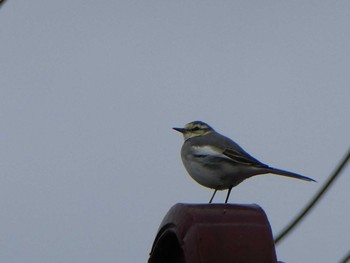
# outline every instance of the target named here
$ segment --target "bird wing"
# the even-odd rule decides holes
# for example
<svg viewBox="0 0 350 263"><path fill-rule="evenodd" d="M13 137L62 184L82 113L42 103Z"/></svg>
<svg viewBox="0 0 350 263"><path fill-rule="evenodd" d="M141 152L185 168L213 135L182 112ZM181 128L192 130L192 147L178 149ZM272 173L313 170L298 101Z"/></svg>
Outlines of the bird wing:
<svg viewBox="0 0 350 263"><path fill-rule="evenodd" d="M239 151L235 149L229 148L227 148L221 153L226 156L231 160L237 163L239 163L245 165L253 166L258 167L269 167L256 159L254 158L244 151L243 150Z"/></svg>
<svg viewBox="0 0 350 263"><path fill-rule="evenodd" d="M199 157L206 157L207 161L210 159L214 159L218 160L220 159L224 159L237 163L245 165L253 166L258 167L266 167L268 166L260 162L251 156L243 150L236 150L231 148L227 148L223 150L217 147L212 146L208 145L203 145L201 146L192 146L192 148L194 156Z"/></svg>
<svg viewBox="0 0 350 263"><path fill-rule="evenodd" d="M193 155L197 157L206 157L217 158L226 159L230 159L229 157L223 154L222 150L216 147L208 145L203 145L201 146L192 146Z"/></svg>

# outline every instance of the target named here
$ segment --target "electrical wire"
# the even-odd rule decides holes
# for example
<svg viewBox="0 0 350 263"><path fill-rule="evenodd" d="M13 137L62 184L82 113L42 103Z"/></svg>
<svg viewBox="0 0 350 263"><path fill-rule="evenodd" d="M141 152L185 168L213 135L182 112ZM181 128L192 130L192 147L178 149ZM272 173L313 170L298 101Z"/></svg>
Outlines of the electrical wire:
<svg viewBox="0 0 350 263"><path fill-rule="evenodd" d="M339 263L345 263L349 261L350 261L350 250L348 253Z"/></svg>
<svg viewBox="0 0 350 263"><path fill-rule="evenodd" d="M5 0L0 0L0 8L1 6L1 5L5 3L7 1Z"/></svg>
<svg viewBox="0 0 350 263"><path fill-rule="evenodd" d="M320 199L326 192L345 167L350 158L350 148L347 153L341 162L335 170L328 180L321 189L320 189L306 206L293 221L286 226L277 236L274 241L276 245L298 224L306 215Z"/></svg>

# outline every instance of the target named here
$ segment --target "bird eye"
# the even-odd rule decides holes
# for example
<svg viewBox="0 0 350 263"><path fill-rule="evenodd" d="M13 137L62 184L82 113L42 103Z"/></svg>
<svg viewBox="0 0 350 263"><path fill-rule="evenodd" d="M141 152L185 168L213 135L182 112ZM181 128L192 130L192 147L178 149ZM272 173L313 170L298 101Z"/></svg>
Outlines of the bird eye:
<svg viewBox="0 0 350 263"><path fill-rule="evenodd" d="M193 126L192 131L196 131L200 129L197 125L196 127L194 127Z"/></svg>

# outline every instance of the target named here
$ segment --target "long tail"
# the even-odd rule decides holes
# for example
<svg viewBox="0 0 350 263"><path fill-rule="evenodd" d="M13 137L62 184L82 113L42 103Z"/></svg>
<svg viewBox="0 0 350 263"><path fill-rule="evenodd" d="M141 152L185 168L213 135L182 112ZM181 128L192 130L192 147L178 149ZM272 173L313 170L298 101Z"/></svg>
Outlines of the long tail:
<svg viewBox="0 0 350 263"><path fill-rule="evenodd" d="M310 181L317 182L317 181L313 179L302 175L287 171L275 168L269 167L267 170L268 173L277 174L275 175L280 175L293 178L299 179L307 181Z"/></svg>

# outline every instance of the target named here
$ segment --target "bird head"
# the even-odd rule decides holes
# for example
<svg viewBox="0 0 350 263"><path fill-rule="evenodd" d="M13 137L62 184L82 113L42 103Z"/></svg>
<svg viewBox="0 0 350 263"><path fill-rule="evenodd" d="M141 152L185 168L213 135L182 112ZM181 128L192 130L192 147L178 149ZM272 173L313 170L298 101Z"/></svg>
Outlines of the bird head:
<svg viewBox="0 0 350 263"><path fill-rule="evenodd" d="M183 134L185 140L189 139L190 138L198 136L202 136L214 131L214 129L210 126L207 124L201 121L194 121L185 125L184 128L172 128L175 130Z"/></svg>

